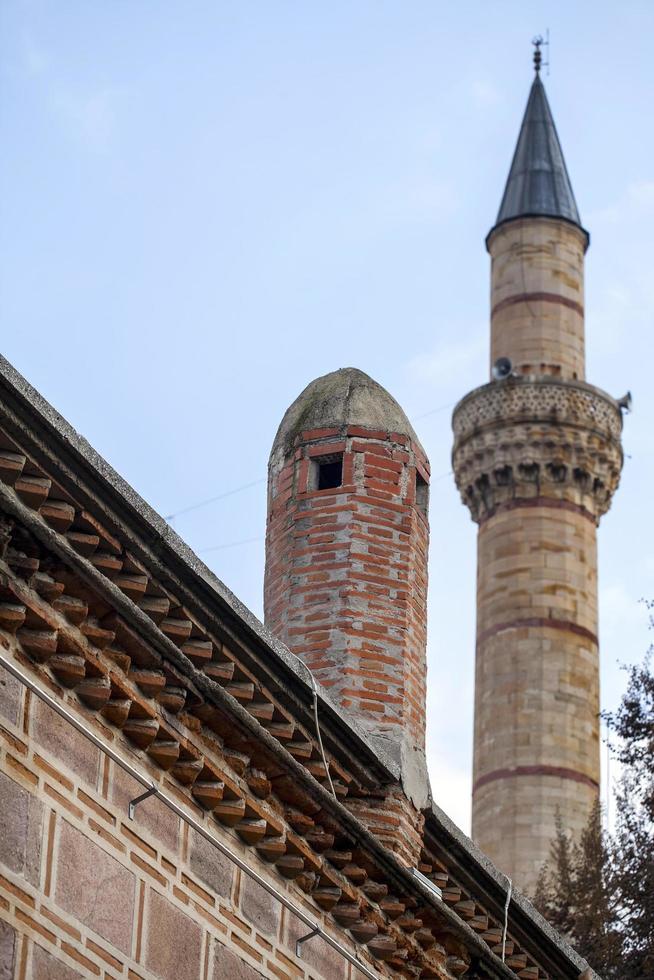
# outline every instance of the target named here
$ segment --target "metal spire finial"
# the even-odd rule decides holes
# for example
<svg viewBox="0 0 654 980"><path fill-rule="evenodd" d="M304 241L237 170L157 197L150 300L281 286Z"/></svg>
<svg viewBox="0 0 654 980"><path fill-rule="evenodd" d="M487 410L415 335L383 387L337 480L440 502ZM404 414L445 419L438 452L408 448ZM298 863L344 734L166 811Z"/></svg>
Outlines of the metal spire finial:
<svg viewBox="0 0 654 980"><path fill-rule="evenodd" d="M545 216L564 219L581 227L579 215L556 129L540 74L549 62L544 49L549 53L548 40L547 35L533 38L535 75L533 79L516 147L495 225L521 217Z"/></svg>

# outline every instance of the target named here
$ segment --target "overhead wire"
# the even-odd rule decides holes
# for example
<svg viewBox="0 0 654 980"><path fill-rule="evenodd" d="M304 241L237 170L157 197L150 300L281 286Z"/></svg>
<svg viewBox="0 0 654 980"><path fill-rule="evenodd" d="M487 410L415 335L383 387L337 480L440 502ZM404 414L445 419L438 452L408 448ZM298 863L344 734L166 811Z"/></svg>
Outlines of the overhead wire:
<svg viewBox="0 0 654 980"><path fill-rule="evenodd" d="M198 550L197 554L206 554L212 552L223 550L248 544L259 542L265 540L265 535L260 535L255 537L229 542L219 544L206 548ZM430 480L430 487L453 474L451 469L435 477Z"/></svg>
<svg viewBox="0 0 654 980"><path fill-rule="evenodd" d="M264 540L264 535L216 545L200 550L199 553L202 554L215 551L227 549Z"/></svg>
<svg viewBox="0 0 654 980"><path fill-rule="evenodd" d="M448 403L435 408L414 417L410 420L413 422L419 421L425 418L435 414L439 413L448 409L454 407L455 402L448 402Z"/></svg>
<svg viewBox="0 0 654 980"><path fill-rule="evenodd" d="M179 517L237 494L266 482L265 476L238 486L214 496L204 499L164 516L165 521L173 521ZM414 417L411 421L415 422L453 407L454 403L447 403ZM252 542L259 539L246 539L242 541L216 546L203 551L210 551Z"/></svg>
<svg viewBox="0 0 654 980"><path fill-rule="evenodd" d="M178 517L196 510L261 484L267 479L264 477L241 485L222 493L195 503L168 515L163 518L168 521L174 520Z"/></svg>

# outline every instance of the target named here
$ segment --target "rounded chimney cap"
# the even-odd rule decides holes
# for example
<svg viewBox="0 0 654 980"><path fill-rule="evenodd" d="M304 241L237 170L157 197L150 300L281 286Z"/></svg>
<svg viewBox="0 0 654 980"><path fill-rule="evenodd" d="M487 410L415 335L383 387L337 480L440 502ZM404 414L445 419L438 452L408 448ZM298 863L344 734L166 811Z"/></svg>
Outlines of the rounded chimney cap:
<svg viewBox="0 0 654 980"><path fill-rule="evenodd" d="M395 399L380 385L361 370L349 367L340 369L316 379L309 384L287 410L278 429L271 452L271 459L279 454L286 457L292 450L297 436L303 431L322 428L343 428L354 426L396 433L406 436L424 453L416 434L403 410Z"/></svg>

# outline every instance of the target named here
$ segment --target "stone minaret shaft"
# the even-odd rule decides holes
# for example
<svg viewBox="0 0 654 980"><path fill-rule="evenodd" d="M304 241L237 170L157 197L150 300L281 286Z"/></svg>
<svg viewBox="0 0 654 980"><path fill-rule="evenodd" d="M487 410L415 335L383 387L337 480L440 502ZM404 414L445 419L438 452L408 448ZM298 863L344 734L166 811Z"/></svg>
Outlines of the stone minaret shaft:
<svg viewBox="0 0 654 980"><path fill-rule="evenodd" d="M477 630L472 834L477 843L524 891L533 891L541 864L548 858L558 810L568 832L580 833L599 789L599 691L596 526L608 508L621 471L621 412L614 399L584 382L583 262L589 236L582 228L544 88L536 74L499 215L486 243L491 257L491 364L501 357L512 360L512 374L473 391L455 407L453 465L458 487L478 526Z"/></svg>

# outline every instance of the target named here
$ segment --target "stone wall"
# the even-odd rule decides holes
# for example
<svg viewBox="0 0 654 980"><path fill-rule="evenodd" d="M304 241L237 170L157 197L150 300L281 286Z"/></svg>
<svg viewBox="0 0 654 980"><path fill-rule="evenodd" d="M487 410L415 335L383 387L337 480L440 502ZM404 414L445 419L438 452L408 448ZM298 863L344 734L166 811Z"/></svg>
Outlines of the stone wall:
<svg viewBox="0 0 654 980"><path fill-rule="evenodd" d="M577 836L584 827L599 788L599 680L597 630L596 528L592 518L575 511L550 507L543 505L500 511L481 525L478 542L478 600L472 836L499 867L511 872L527 892L533 893L538 875L556 832L556 814L559 809L568 830Z"/></svg>
<svg viewBox="0 0 654 980"><path fill-rule="evenodd" d="M493 228L486 243L491 256L491 364L499 357L511 358L513 375L475 389L455 407L453 465L458 488L478 527L477 627L472 835L476 842L522 890L533 894L540 868L549 857L559 812L566 832L579 836L599 789L599 686L596 529L618 486L623 458L621 445L622 415L614 398L584 382L583 277L587 233L567 220L524 216Z"/></svg>
<svg viewBox="0 0 654 980"><path fill-rule="evenodd" d="M500 225L489 237L488 246L492 259L491 322L491 366L498 357L509 357L518 371L525 374L551 374L568 379L584 380L584 310L583 259L587 241L587 235L575 225L559 220L525 218Z"/></svg>
<svg viewBox="0 0 654 980"><path fill-rule="evenodd" d="M350 979L350 964L318 937L304 945L302 961L295 956L294 943L308 928L155 797L139 805L133 821L128 820L127 803L144 788L16 680L0 670L0 692L0 972L1 980L70 980L90 977L171 980L253 980L260 977L288 980L319 978ZM224 838L229 847L251 862L251 855L233 834ZM321 919L313 904L306 905L313 920ZM171 795L179 792L172 782L163 788ZM260 861L256 870L265 875L267 866ZM130 761L137 766L142 758L134 755ZM334 937L347 944L346 934ZM112 740L109 729L100 733ZM276 876L275 887L285 888ZM213 823L212 834L222 833ZM292 901L302 903L296 891ZM201 820L201 809L192 815Z"/></svg>

